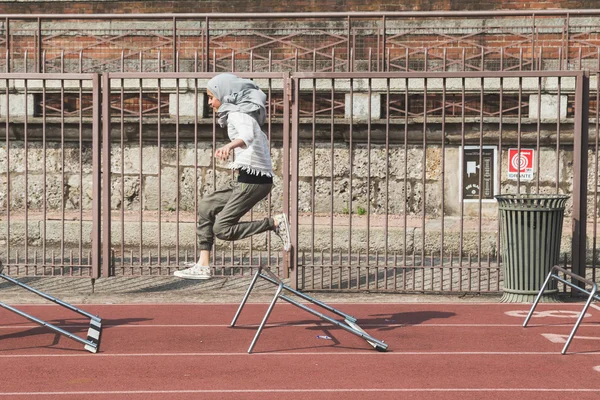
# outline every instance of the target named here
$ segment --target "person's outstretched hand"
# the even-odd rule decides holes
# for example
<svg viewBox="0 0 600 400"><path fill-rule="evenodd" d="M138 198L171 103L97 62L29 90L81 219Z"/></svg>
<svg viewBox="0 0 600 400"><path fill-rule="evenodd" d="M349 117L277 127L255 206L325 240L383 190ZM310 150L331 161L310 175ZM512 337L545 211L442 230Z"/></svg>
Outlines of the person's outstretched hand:
<svg viewBox="0 0 600 400"><path fill-rule="evenodd" d="M222 161L227 161L229 158L231 153L231 149L229 145L225 145L215 151L215 158L216 158Z"/></svg>

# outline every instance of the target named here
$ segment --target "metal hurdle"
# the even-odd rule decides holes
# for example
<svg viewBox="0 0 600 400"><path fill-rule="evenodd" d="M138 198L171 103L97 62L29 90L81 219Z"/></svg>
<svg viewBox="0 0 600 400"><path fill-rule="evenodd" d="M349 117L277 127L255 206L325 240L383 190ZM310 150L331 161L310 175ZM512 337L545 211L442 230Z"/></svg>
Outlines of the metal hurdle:
<svg viewBox="0 0 600 400"><path fill-rule="evenodd" d="M230 326L234 327L236 322L258 279L261 278L277 286L275 294L261 322L247 352L251 353L278 299L281 299L302 309L355 335L361 337L377 350L383 352L387 351L388 345L382 341L374 338L365 332L357 323L357 319L347 314L294 289L284 284L271 270L260 265L248 288L234 317ZM290 298L284 294L285 290L315 305L344 318L344 322L338 321Z"/></svg>
<svg viewBox="0 0 600 400"><path fill-rule="evenodd" d="M84 345L84 349L92 353L97 353L100 347L102 328L102 319L74 306L35 289L14 279L11 277L3 274L3 266L0 260L0 277L9 282L23 288L59 305L84 316L90 318L90 323L87 335L87 339L82 338L47 322L26 313L4 303L0 302L0 307L4 308L17 314L33 322L50 329L56 332L80 343Z"/></svg>
<svg viewBox="0 0 600 400"><path fill-rule="evenodd" d="M577 320L560 354L566 354L568 348L587 310L593 299L600 301L600 297L596 294L598 289L597 284L594 282L572 273L558 266L553 266L541 288L523 324L523 327L526 327L544 291L551 279L555 279L581 292L589 295L584 307L577 319ZM555 274L555 270L569 276L577 281L583 282L592 287L591 291L588 291L584 288L582 288L566 280Z"/></svg>

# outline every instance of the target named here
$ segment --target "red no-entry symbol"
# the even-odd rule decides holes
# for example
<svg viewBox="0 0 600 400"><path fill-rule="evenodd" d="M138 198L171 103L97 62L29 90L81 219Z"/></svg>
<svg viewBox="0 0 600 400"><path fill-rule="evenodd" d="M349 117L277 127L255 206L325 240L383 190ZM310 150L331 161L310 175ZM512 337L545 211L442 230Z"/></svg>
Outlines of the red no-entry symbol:
<svg viewBox="0 0 600 400"><path fill-rule="evenodd" d="M520 174L520 179L525 180L529 180L533 179L534 149L509 149L508 156L508 179L517 179L517 174Z"/></svg>
<svg viewBox="0 0 600 400"><path fill-rule="evenodd" d="M533 168L533 149L520 149L520 153L518 149L509 149L509 172L527 172L527 170Z"/></svg>

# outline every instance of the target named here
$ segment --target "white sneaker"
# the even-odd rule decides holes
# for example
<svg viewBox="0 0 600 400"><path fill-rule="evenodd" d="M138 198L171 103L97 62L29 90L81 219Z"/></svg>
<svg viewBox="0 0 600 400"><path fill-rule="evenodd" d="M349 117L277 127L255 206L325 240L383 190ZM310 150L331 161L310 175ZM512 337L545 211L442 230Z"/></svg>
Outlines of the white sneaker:
<svg viewBox="0 0 600 400"><path fill-rule="evenodd" d="M179 270L174 272L174 276L186 279L204 280L212 278L211 269L209 266L201 266L197 264L192 264L192 266L188 268L183 270Z"/></svg>
<svg viewBox="0 0 600 400"><path fill-rule="evenodd" d="M283 247L284 251L289 252L291 248L291 243L289 223L285 214L278 214L273 217L276 225L275 233L280 237L283 242Z"/></svg>

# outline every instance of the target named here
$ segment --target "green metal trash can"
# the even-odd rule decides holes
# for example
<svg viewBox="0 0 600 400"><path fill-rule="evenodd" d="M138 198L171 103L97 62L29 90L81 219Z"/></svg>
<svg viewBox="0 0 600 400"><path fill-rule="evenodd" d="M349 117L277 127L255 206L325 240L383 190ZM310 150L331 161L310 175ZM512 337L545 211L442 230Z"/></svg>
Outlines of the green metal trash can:
<svg viewBox="0 0 600 400"><path fill-rule="evenodd" d="M502 256L504 275L504 292L501 302L533 302L551 268L559 262L560 248L565 204L569 197L566 195L520 194L495 195L498 202L501 222L501 234ZM558 301L556 281L552 281L541 300L547 302Z"/></svg>

